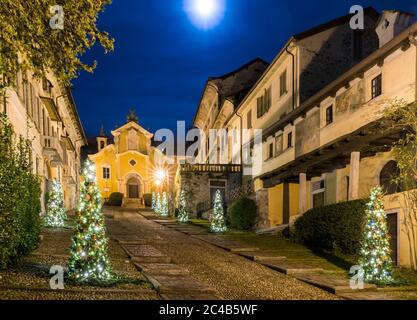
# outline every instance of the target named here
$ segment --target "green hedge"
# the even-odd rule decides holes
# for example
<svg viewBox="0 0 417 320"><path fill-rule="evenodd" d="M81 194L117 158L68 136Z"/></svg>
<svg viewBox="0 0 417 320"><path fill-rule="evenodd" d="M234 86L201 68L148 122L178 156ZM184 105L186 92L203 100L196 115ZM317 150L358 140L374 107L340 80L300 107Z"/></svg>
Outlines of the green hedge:
<svg viewBox="0 0 417 320"><path fill-rule="evenodd" d="M31 150L29 142L20 138L19 141L13 140L13 130L4 114L0 114L0 269L4 269L16 263L24 256L28 254L36 248L39 242L41 226L41 219L40 215L41 209L41 195L40 182L37 176L32 173L32 167L29 161L29 157Z"/></svg>
<svg viewBox="0 0 417 320"><path fill-rule="evenodd" d="M256 203L252 200L244 197L237 200L230 206L228 214L229 215L228 220L230 221L230 225L234 228L241 230L249 230L253 228L256 223L257 217L257 207Z"/></svg>
<svg viewBox="0 0 417 320"><path fill-rule="evenodd" d="M365 218L366 200L353 201L340 203L313 209L306 213L295 222L295 237L301 243L313 249L331 251L339 250L345 254L358 254L360 249L363 228Z"/></svg>
<svg viewBox="0 0 417 320"><path fill-rule="evenodd" d="M143 199L144 197L144 202L146 207L152 207L152 194L144 194Z"/></svg>
<svg viewBox="0 0 417 320"><path fill-rule="evenodd" d="M109 200L108 202L110 206L119 207L121 207L123 203L123 198L125 196L121 193L112 193L110 196Z"/></svg>

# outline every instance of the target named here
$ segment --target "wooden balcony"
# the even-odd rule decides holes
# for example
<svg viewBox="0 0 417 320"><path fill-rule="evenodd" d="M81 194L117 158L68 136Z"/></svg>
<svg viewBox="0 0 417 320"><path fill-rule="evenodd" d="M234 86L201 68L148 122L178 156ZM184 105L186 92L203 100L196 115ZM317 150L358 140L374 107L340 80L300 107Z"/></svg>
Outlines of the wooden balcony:
<svg viewBox="0 0 417 320"><path fill-rule="evenodd" d="M204 173L202 172L215 173L239 173L243 170L242 169L241 165L225 164L183 164L185 165L181 165L181 171L184 172L199 172Z"/></svg>
<svg viewBox="0 0 417 320"><path fill-rule="evenodd" d="M77 174L75 168L72 166L64 165L63 168L63 177L66 183L69 184L76 184L77 182Z"/></svg>
<svg viewBox="0 0 417 320"><path fill-rule="evenodd" d="M47 157L51 160L51 164L52 166L56 166L63 163L64 161L64 152L59 140L58 137L44 136L42 138L43 155Z"/></svg>

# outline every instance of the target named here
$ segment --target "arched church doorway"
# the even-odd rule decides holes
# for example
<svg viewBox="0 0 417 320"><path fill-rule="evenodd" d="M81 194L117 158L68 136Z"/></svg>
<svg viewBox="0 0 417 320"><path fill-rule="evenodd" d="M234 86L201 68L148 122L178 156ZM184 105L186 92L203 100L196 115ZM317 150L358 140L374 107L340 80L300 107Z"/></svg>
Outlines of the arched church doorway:
<svg viewBox="0 0 417 320"><path fill-rule="evenodd" d="M130 199L139 199L140 197L140 181L136 178L130 178L127 182L126 188L127 192L127 197Z"/></svg>

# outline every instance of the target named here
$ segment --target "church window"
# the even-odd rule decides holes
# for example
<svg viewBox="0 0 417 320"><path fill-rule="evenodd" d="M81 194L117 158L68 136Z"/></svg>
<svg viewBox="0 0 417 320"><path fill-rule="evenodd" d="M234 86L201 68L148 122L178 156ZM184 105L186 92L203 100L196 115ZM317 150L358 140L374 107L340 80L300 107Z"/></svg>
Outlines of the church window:
<svg viewBox="0 0 417 320"><path fill-rule="evenodd" d="M108 180L110 179L110 168L108 167L103 167L103 179Z"/></svg>

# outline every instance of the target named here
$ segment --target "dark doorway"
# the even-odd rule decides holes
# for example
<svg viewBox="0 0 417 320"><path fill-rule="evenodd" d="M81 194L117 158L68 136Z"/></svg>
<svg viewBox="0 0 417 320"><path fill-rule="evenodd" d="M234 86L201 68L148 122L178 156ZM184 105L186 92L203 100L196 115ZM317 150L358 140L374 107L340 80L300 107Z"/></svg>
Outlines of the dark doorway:
<svg viewBox="0 0 417 320"><path fill-rule="evenodd" d="M135 179L130 179L127 184L128 194L128 198L133 199L139 199L139 184L137 180Z"/></svg>
<svg viewBox="0 0 417 320"><path fill-rule="evenodd" d="M387 195L394 194L402 191L401 190L401 189L395 181L392 180L398 177L398 176L400 172L396 161L389 161L383 168L380 173L380 184L383 190Z"/></svg>
<svg viewBox="0 0 417 320"><path fill-rule="evenodd" d="M387 222L388 230L390 237L390 243L392 254L392 260L395 265L397 265L398 259L398 213L387 214Z"/></svg>

